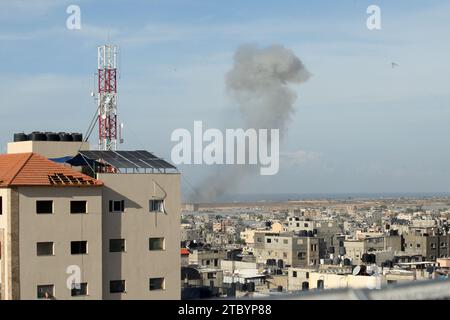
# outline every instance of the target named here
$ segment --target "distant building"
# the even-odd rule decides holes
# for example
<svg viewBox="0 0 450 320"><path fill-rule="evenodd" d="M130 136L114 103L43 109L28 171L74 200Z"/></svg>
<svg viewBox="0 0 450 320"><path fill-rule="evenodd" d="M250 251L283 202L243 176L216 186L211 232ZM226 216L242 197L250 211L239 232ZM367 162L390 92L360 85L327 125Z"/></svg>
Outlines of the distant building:
<svg viewBox="0 0 450 320"><path fill-rule="evenodd" d="M189 257L189 264L202 266L209 267L220 267L220 260L227 258L227 253L225 250L213 249L195 249L191 251Z"/></svg>
<svg viewBox="0 0 450 320"><path fill-rule="evenodd" d="M438 258L444 258L449 257L450 238L450 234L444 235L434 234L430 234L419 232L415 232L413 229L412 232L403 235L404 239L404 250L406 254L413 255L420 255L426 258L427 260L432 261L436 260Z"/></svg>
<svg viewBox="0 0 450 320"><path fill-rule="evenodd" d="M280 234L276 233L256 233L255 236L254 253L257 262L266 264L271 260L276 261L275 265L279 265L281 260L283 266L291 266L295 267L317 265L324 254L325 253L320 251L324 249L323 243L323 239L315 237L299 237L289 233L284 233Z"/></svg>

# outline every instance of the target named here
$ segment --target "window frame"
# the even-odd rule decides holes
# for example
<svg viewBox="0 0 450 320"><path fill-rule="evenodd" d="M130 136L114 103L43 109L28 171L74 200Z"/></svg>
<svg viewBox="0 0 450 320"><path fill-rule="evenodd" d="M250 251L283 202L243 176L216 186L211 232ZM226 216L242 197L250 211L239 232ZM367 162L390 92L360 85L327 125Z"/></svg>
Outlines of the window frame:
<svg viewBox="0 0 450 320"><path fill-rule="evenodd" d="M70 214L87 214L88 212L88 201L86 200L71 200L70 203ZM85 209L84 212L74 212L72 205L75 203L83 203L85 204L84 209Z"/></svg>
<svg viewBox="0 0 450 320"><path fill-rule="evenodd" d="M149 278L149 291L162 291L166 290L166 281L164 277L158 277L156 278ZM162 280L161 285L161 286L156 289L152 289L152 280Z"/></svg>
<svg viewBox="0 0 450 320"><path fill-rule="evenodd" d="M49 256L53 256L55 255L54 246L54 242L52 241L44 241L40 242L36 242L36 256L41 257ZM51 244L51 254L39 254L39 250L38 248L41 243L41 245L46 244Z"/></svg>
<svg viewBox="0 0 450 320"><path fill-rule="evenodd" d="M88 283L86 282L82 283L79 283L80 287L80 289L73 287L69 290L71 290L71 297L79 297L88 296L89 294L88 287ZM78 294L74 294L74 292L76 293L77 291L81 291L82 292ZM83 286L85 286L84 293L82 293L83 291Z"/></svg>
<svg viewBox="0 0 450 320"><path fill-rule="evenodd" d="M54 201L52 200L36 200L35 206L35 210L36 214L54 214ZM45 202L47 202L51 203L51 208L50 212L46 211L42 211L42 209L38 209L38 204L41 203L41 204Z"/></svg>
<svg viewBox="0 0 450 320"><path fill-rule="evenodd" d="M152 213L165 213L165 206L164 199L150 199L149 202L149 212ZM160 207L159 205L158 210L153 210L154 206L152 204L156 202L160 203Z"/></svg>
<svg viewBox="0 0 450 320"><path fill-rule="evenodd" d="M86 240L76 240L74 241L70 241L71 248L70 249L70 254L73 255L87 255L89 251L88 246L88 241ZM85 243L85 252L83 253L73 253L73 249L72 245L77 242L81 244L81 243Z"/></svg>
<svg viewBox="0 0 450 320"><path fill-rule="evenodd" d="M126 291L126 280L110 280L109 283L109 293L113 294L118 293L125 293ZM113 291L112 288L112 284L114 283L118 283L120 282L123 289L122 291Z"/></svg>
<svg viewBox="0 0 450 320"><path fill-rule="evenodd" d="M46 284L44 285L37 285L36 290L37 288L37 299L50 299L55 296L55 288L54 284ZM40 296L40 288L42 288L43 287L51 287L50 297L49 298L45 298L45 290L42 296Z"/></svg>
<svg viewBox="0 0 450 320"><path fill-rule="evenodd" d="M166 242L165 237L150 237L149 240L149 251L165 251L166 249ZM161 240L162 238L162 248L160 249L151 249L151 246L152 240Z"/></svg>
<svg viewBox="0 0 450 320"><path fill-rule="evenodd" d="M122 238L119 239L117 238L113 239L109 239L109 252L112 253L119 253L126 252L126 240ZM123 247L122 245L123 249L120 251L112 251L111 248L111 242L114 241L123 241Z"/></svg>
<svg viewBox="0 0 450 320"><path fill-rule="evenodd" d="M108 208L110 213L121 213L125 212L125 200L109 200L109 208ZM115 208L115 204L118 203L119 203L119 210L116 210Z"/></svg>

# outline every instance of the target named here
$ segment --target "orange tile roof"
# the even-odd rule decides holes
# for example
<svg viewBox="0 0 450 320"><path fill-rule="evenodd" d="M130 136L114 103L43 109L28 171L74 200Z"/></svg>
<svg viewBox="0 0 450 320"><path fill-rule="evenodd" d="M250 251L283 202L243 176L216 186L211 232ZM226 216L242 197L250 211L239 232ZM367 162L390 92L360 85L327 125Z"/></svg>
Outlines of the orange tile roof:
<svg viewBox="0 0 450 320"><path fill-rule="evenodd" d="M21 153L17 154L6 154L0 155L0 187L17 186L99 186L104 184L100 181L60 164L56 163L36 153Z"/></svg>
<svg viewBox="0 0 450 320"><path fill-rule="evenodd" d="M180 251L181 255L189 255L190 253L188 249L183 248L182 247Z"/></svg>

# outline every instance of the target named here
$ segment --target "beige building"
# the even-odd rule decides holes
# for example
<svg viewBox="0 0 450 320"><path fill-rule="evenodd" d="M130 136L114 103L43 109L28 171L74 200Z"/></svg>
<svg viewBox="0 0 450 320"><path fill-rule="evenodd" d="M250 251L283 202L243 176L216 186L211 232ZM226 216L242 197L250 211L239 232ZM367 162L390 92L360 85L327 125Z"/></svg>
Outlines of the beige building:
<svg viewBox="0 0 450 320"><path fill-rule="evenodd" d="M102 299L102 242L101 238L102 212L102 183L96 180L64 167L34 153L23 153L10 155L0 155L0 213L1 273L1 299L30 299L43 298L46 293L59 299L79 298ZM69 276L68 272L73 272L78 270L82 271L81 286L79 292L70 289L66 283Z"/></svg>
<svg viewBox="0 0 450 320"><path fill-rule="evenodd" d="M284 226L278 221L274 221L271 225L270 229L269 230L261 229L255 229L247 228L243 231L240 232L240 238L246 242L244 243L250 246L254 245L255 239L254 241L255 233L282 233L284 230Z"/></svg>
<svg viewBox="0 0 450 320"><path fill-rule="evenodd" d="M351 259L353 265L356 265L362 263L362 255L369 252L374 254L374 251L389 251L393 253L401 251L401 236L381 236L379 237L370 237L362 239L349 239L344 241L344 245L346 252L345 257ZM379 258L382 258L381 254Z"/></svg>
<svg viewBox="0 0 450 320"><path fill-rule="evenodd" d="M256 256L256 262L259 263L267 264L268 260L275 260L277 264L279 260L282 260L284 266L300 267L318 265L321 257L320 253L323 248L323 239L314 237L301 237L295 236L289 233L255 233L254 255Z"/></svg>
<svg viewBox="0 0 450 320"><path fill-rule="evenodd" d="M179 299L181 295L179 276L180 268L180 175L172 165L144 151L124 152L83 151L87 146L79 142L23 141L8 144L8 151L13 154L0 156L0 181L1 213L0 217L1 269L2 299L32 299L50 297L62 299ZM85 163L74 164L74 171L66 165L58 164L32 152L41 152L45 157L58 158L77 155L79 147ZM79 290L70 290L66 283L72 271L75 275L78 269L81 273ZM79 173L90 171L95 178Z"/></svg>
<svg viewBox="0 0 450 320"><path fill-rule="evenodd" d="M420 255L429 261L434 261L438 258L445 258L449 257L450 253L450 234L442 235L435 234L431 233L430 234L426 233L418 232L415 230L411 230L408 233L403 235L404 239L404 248L405 254L412 255Z"/></svg>
<svg viewBox="0 0 450 320"><path fill-rule="evenodd" d="M214 267L218 268L220 265L220 261L227 257L227 252L223 250L215 249L195 249L190 251L189 258L189 264L196 265L208 267Z"/></svg>

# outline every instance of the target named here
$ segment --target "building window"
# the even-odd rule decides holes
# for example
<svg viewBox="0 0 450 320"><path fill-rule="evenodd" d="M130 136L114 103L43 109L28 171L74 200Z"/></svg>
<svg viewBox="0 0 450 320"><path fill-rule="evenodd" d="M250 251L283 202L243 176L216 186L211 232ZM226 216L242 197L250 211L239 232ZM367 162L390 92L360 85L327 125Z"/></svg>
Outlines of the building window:
<svg viewBox="0 0 450 320"><path fill-rule="evenodd" d="M420 244L416 244L416 247L419 248L422 246Z"/></svg>
<svg viewBox="0 0 450 320"><path fill-rule="evenodd" d="M125 239L110 239L109 242L109 251L112 252L125 252Z"/></svg>
<svg viewBox="0 0 450 320"><path fill-rule="evenodd" d="M298 252L297 256L299 260L300 259L305 259L306 257L306 253L304 252Z"/></svg>
<svg viewBox="0 0 450 320"><path fill-rule="evenodd" d="M114 200L110 200L109 203L109 212L124 212L124 208L125 208L124 204L124 200L117 200L119 201Z"/></svg>
<svg viewBox="0 0 450 320"><path fill-rule="evenodd" d="M267 243L271 243L271 239L269 238L267 238L266 241Z"/></svg>
<svg viewBox="0 0 450 320"><path fill-rule="evenodd" d="M53 201L49 200L40 200L36 201L36 213L39 214L52 214L53 212Z"/></svg>
<svg viewBox="0 0 450 320"><path fill-rule="evenodd" d="M297 276L297 271L293 271L292 277L293 276L295 279Z"/></svg>
<svg viewBox="0 0 450 320"><path fill-rule="evenodd" d="M306 279L309 279L309 272L306 272Z"/></svg>
<svg viewBox="0 0 450 320"><path fill-rule="evenodd" d="M86 296L88 293L88 287L87 283L78 283L80 284L75 284L71 290L71 296Z"/></svg>
<svg viewBox="0 0 450 320"><path fill-rule="evenodd" d="M164 201L162 200L150 200L149 203L149 211L152 212L164 212Z"/></svg>
<svg viewBox="0 0 450 320"><path fill-rule="evenodd" d="M283 239L283 244L288 244L288 240L286 238L284 241Z"/></svg>
<svg viewBox="0 0 450 320"><path fill-rule="evenodd" d="M73 214L83 214L87 213L87 201L71 201L70 204L70 213Z"/></svg>
<svg viewBox="0 0 450 320"><path fill-rule="evenodd" d="M124 293L125 291L126 285L125 280L113 280L111 281L110 282L110 293Z"/></svg>
<svg viewBox="0 0 450 320"><path fill-rule="evenodd" d="M159 290L164 290L165 288L165 282L164 278L150 278L149 283L149 287L150 291Z"/></svg>
<svg viewBox="0 0 450 320"><path fill-rule="evenodd" d="M165 239L163 238L149 238L149 250L152 251L165 250Z"/></svg>
<svg viewBox="0 0 450 320"><path fill-rule="evenodd" d="M0 215L4 214L3 213L3 204L2 197L0 197Z"/></svg>
<svg viewBox="0 0 450 320"><path fill-rule="evenodd" d="M431 245L431 249L436 249L437 245L436 243L432 243Z"/></svg>
<svg viewBox="0 0 450 320"><path fill-rule="evenodd" d="M72 255L81 254L87 254L87 241L71 241L71 253Z"/></svg>
<svg viewBox="0 0 450 320"><path fill-rule="evenodd" d="M209 279L216 279L216 273L214 272L208 272L207 277Z"/></svg>
<svg viewBox="0 0 450 320"><path fill-rule="evenodd" d="M37 256L50 256L54 255L54 246L53 242L38 242L37 245Z"/></svg>
<svg viewBox="0 0 450 320"><path fill-rule="evenodd" d="M52 284L50 285L38 285L37 288L37 298L40 299L50 299L54 297L54 285Z"/></svg>

